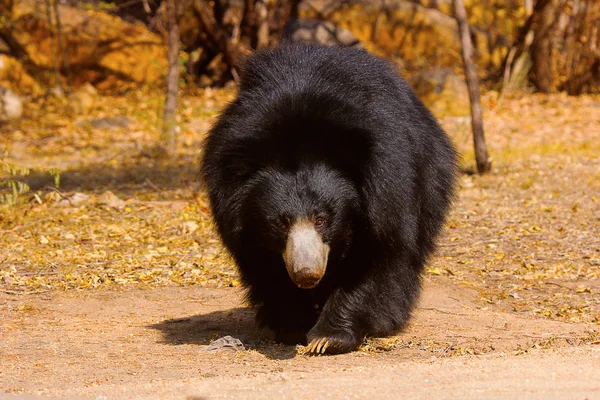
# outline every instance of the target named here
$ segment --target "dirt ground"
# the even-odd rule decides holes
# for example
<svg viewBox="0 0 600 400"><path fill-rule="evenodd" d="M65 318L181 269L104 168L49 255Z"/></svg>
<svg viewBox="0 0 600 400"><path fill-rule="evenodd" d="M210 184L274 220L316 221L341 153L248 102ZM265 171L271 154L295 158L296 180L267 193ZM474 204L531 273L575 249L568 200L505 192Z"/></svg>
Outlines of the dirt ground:
<svg viewBox="0 0 600 400"><path fill-rule="evenodd" d="M252 311L244 307L238 289L172 288L136 289L121 291L54 292L23 297L0 294L0 336L0 389L12 395L0 395L2 399L26 399L15 394L41 395L62 398L105 399L300 398L399 398L574 398L587 399L600 398L600 343L592 338L595 325L522 318L514 314L484 310L476 305L476 293L438 280L427 282L421 302L410 328L396 338L368 341L358 353L327 357L311 357L296 355L295 347L276 344L254 326ZM202 346L225 334L241 339L248 349L244 351L205 351Z"/></svg>
<svg viewBox="0 0 600 400"><path fill-rule="evenodd" d="M6 162L38 168L22 179L33 190L14 206L0 205L0 399L23 400L40 396L75 399L329 398L455 398L600 399L600 96L531 96L499 100L491 93L484 97L486 133L494 169L485 177L464 173L460 179L460 191L436 253L426 268L423 298L409 329L394 338L367 340L358 352L332 357L298 356L294 347L275 344L267 334L254 328L252 311L243 306L236 269L217 239L197 178L198 153L210 123L231 93L206 90L181 101L181 145L175 160L158 161L153 153L160 102L143 92L104 99L90 118L127 114L134 122L126 129L93 130L85 120L64 118L59 102L31 103L19 129L0 129L0 150ZM460 151L465 171L474 164L468 118L452 118L441 121ZM226 334L240 339L248 350L233 352L207 352L201 347ZM47 169L60 167L60 187L56 189Z"/></svg>

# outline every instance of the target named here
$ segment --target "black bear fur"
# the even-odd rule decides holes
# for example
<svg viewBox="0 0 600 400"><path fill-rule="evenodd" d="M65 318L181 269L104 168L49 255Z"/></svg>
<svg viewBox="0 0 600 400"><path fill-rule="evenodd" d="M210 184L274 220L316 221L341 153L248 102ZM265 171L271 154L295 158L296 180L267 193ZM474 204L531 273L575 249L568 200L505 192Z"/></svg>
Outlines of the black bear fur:
<svg viewBox="0 0 600 400"><path fill-rule="evenodd" d="M396 333L406 325L419 294L421 274L445 220L453 197L456 173L456 153L449 139L431 114L389 63L360 49L289 44L250 55L245 64L237 97L222 113L206 139L202 170L218 232L237 263L249 303L257 308L258 323L273 329L277 339L290 344L328 340L327 353L341 353L356 350L365 336L388 336ZM325 276L314 289L302 289L294 284L287 273L282 254L286 241L286 224L298 217L311 217L324 214L328 224L319 231L330 250Z"/></svg>

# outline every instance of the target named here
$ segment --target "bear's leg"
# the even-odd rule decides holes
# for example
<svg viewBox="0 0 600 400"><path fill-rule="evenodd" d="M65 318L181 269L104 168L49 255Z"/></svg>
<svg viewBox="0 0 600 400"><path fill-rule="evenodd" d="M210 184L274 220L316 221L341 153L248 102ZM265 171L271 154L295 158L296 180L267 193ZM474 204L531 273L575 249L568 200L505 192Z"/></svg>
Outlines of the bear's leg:
<svg viewBox="0 0 600 400"><path fill-rule="evenodd" d="M307 341L306 336L308 331L313 327L317 319L317 313L315 309L299 302L289 301L282 299L277 300L273 300L259 307L257 311L257 318L259 325L269 327L275 334L275 341L285 344L293 345L298 344L306 345Z"/></svg>
<svg viewBox="0 0 600 400"><path fill-rule="evenodd" d="M331 296L326 303L315 325L309 332L307 336L308 346L305 353L320 354L337 354L349 352L357 349L361 343L365 333L361 331L357 318L358 306L353 303L359 301L358 296L354 296L350 293L346 293L338 288Z"/></svg>
<svg viewBox="0 0 600 400"><path fill-rule="evenodd" d="M366 335L383 337L395 334L403 328L407 323L419 293L420 285L419 273L415 269L403 268L394 273L368 277L360 283L350 288L337 288L327 301L315 325L309 332L307 336L308 341L307 354L338 354L353 351L357 349Z"/></svg>

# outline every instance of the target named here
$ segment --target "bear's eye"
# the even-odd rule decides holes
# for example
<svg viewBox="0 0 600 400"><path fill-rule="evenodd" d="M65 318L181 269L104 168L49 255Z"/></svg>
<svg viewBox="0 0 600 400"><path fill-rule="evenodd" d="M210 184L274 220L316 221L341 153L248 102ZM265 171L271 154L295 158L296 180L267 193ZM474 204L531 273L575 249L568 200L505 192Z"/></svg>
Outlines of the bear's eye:
<svg viewBox="0 0 600 400"><path fill-rule="evenodd" d="M289 224L286 222L281 222L279 225L279 227L282 231L287 232L289 228Z"/></svg>
<svg viewBox="0 0 600 400"><path fill-rule="evenodd" d="M325 219L321 217L317 217L314 224L317 228L324 226L324 225L326 221Z"/></svg>

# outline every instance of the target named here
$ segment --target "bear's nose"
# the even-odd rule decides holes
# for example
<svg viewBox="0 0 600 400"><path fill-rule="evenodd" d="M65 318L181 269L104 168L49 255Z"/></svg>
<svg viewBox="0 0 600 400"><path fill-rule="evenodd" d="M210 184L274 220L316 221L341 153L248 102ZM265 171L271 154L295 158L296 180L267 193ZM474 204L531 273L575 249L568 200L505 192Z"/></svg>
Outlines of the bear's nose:
<svg viewBox="0 0 600 400"><path fill-rule="evenodd" d="M315 273L314 269L303 268L296 273L295 281L298 287L305 289L314 288L318 284L322 277L322 275Z"/></svg>

